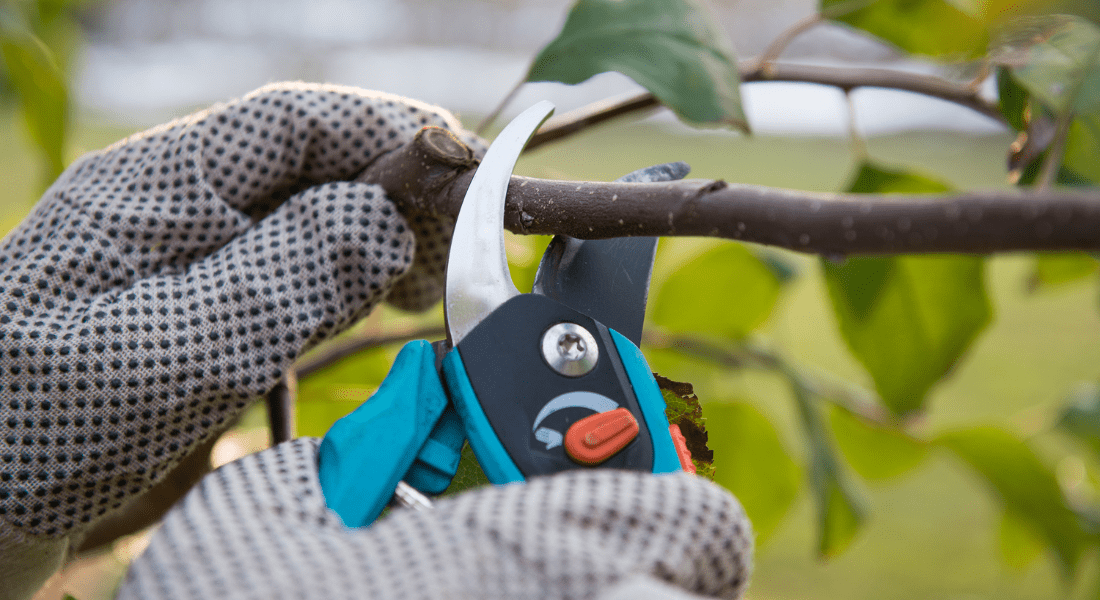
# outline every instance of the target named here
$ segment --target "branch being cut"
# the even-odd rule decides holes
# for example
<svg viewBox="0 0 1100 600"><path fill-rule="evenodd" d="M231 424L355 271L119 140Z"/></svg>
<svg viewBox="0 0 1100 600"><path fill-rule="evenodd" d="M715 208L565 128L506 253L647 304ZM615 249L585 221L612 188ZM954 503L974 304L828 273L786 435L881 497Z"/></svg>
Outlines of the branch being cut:
<svg viewBox="0 0 1100 600"><path fill-rule="evenodd" d="M513 176L509 187L504 227L519 234L563 234L584 239L635 236L697 236L735 239L825 255L921 253L987 253L1026 250L1100 250L1100 191L1027 190L1007 189L938 195L817 193L714 181L691 180L659 183L616 183L556 181ZM473 174L473 161L457 160L462 153L451 144L410 149L429 136L426 131L407 146L366 169L359 180L379 182L394 199L438 215L456 216ZM450 174L443 175L440 165L452 165ZM434 174L429 179L420 177L426 171Z"/></svg>
<svg viewBox="0 0 1100 600"><path fill-rule="evenodd" d="M912 92L948 101L971 109L999 122L1004 122L996 104L984 98L968 84L961 84L938 77L879 68L842 68L805 65L770 63L762 66L756 61L742 62L741 78L743 83L773 81L811 83L835 87L845 91L866 87L893 89ZM627 97L600 101L551 119L532 139L526 150L531 150L544 144L567 136L619 116L660 108L660 103L650 92Z"/></svg>

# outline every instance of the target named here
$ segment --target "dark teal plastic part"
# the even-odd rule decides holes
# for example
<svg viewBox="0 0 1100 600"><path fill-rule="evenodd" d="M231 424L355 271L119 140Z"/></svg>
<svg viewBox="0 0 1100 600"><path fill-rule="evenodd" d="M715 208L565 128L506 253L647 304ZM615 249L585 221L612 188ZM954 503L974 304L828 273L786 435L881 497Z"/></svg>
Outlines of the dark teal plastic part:
<svg viewBox="0 0 1100 600"><path fill-rule="evenodd" d="M435 364L435 352L426 340L407 343L399 353L389 373L375 394L350 414L336 422L322 440L319 458L319 477L326 504L351 528L363 527L374 521L391 499L397 484L410 470L447 406L447 398ZM451 460L445 452L433 445L423 458L425 478L434 490ZM455 452L456 457L462 445L460 437ZM438 443L444 450L448 444ZM452 462L457 467L457 457Z"/></svg>

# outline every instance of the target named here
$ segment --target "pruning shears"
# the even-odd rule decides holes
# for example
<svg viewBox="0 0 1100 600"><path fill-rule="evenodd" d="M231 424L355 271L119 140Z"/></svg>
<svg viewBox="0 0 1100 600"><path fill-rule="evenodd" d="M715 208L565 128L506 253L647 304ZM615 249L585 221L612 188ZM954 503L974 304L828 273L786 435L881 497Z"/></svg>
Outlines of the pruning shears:
<svg viewBox="0 0 1100 600"><path fill-rule="evenodd" d="M405 344L376 394L330 429L320 447L319 475L326 502L350 528L370 525L395 495L415 504L425 502L414 490L430 495L444 492L455 474L463 445L467 440L488 479L494 484L509 484L570 469L607 468L663 473L694 469L682 434L665 417L666 404L639 347L657 238L626 238L587 241L555 236L541 259L532 293L520 293L510 280L502 226L508 182L523 147L555 107L544 100L517 116L496 138L475 173L457 218L447 267L444 309L448 339L434 344L421 340ZM619 181L657 181L683 178L688 166L675 163L637 171Z"/></svg>

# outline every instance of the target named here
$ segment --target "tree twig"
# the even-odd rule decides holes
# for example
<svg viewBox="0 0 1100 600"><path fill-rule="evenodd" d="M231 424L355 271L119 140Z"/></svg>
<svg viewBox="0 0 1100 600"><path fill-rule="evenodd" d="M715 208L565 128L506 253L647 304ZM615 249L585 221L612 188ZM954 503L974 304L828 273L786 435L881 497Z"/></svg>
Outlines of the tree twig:
<svg viewBox="0 0 1100 600"><path fill-rule="evenodd" d="M769 73L771 64L776 60L795 38L824 21L825 17L820 13L815 13L798 21L777 36L756 59L756 69Z"/></svg>
<svg viewBox="0 0 1100 600"><path fill-rule="evenodd" d="M805 368L793 365L779 354L757 343L722 343L687 334L671 334L651 327L645 332L643 340L647 346L674 350L685 355L733 368L753 368L778 372L786 376L793 373L798 375L797 384L810 394L827 400L865 421L887 428L900 429L905 425L882 407L870 393L850 384L843 384L809 374Z"/></svg>
<svg viewBox="0 0 1100 600"><path fill-rule="evenodd" d="M493 110L490 114L483 119L475 129L475 133L481 135L492 123L500 114L503 110L514 98L527 80L523 79L516 84Z"/></svg>
<svg viewBox="0 0 1100 600"><path fill-rule="evenodd" d="M742 63L742 82L790 82L811 83L835 87L845 91L866 87L893 89L912 92L948 101L973 110L999 122L1004 122L996 103L984 98L967 84L962 84L933 76L879 68L843 68L793 64L773 63L765 70L752 61ZM547 123L532 139L526 150L532 150L548 142L560 139L584 129L627 114L660 108L660 103L652 94L644 93L623 99L604 100L570 112Z"/></svg>
<svg viewBox="0 0 1100 600"><path fill-rule="evenodd" d="M362 336L353 336L340 339L327 345L316 353L308 356L296 363L293 368L295 373L299 379L307 377L345 358L368 349L420 339L434 340L442 338L446 333L443 327L438 325L433 325L425 327L405 330L380 335Z"/></svg>

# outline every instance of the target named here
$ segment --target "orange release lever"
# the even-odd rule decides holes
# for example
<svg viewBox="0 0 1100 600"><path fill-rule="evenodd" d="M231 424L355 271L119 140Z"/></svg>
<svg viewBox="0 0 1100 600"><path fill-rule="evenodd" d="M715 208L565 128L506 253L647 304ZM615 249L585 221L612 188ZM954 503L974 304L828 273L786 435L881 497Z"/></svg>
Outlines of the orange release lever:
<svg viewBox="0 0 1100 600"><path fill-rule="evenodd" d="M564 443L565 451L574 461L587 466L595 466L607 460L632 441L639 434L639 424L627 408L618 408L607 412L591 415L574 423L566 432Z"/></svg>

